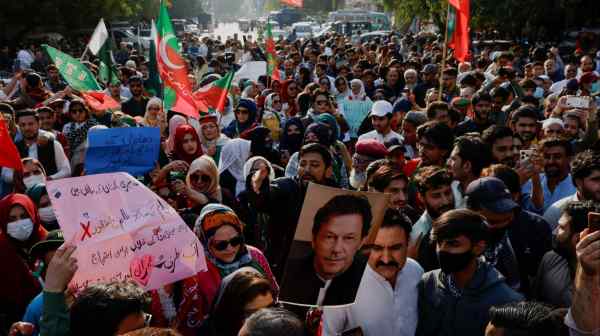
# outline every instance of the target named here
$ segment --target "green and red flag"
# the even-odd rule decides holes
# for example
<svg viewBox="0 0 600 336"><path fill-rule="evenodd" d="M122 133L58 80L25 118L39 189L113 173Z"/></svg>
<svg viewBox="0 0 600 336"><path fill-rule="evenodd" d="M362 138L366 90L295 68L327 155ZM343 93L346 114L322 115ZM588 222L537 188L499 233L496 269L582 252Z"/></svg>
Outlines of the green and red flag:
<svg viewBox="0 0 600 336"><path fill-rule="evenodd" d="M266 37L266 45L267 67L267 75L271 77L272 80L280 81L280 73L278 69L277 63L277 59L275 51L275 44L272 33L272 27L270 22L267 22Z"/></svg>
<svg viewBox="0 0 600 336"><path fill-rule="evenodd" d="M233 82L234 73L230 70L224 77L209 84L201 88L193 94L196 101L203 102L208 108L213 109L221 113L223 112L225 107L225 103L227 99L227 94L231 88L232 80Z"/></svg>
<svg viewBox="0 0 600 336"><path fill-rule="evenodd" d="M162 98L162 87L158 68L156 54L156 45L157 35L158 35L155 22L152 19L151 24L151 38L153 42L149 46L149 61L148 66L149 74L148 78L145 82L145 87L148 92L149 93L158 97Z"/></svg>
<svg viewBox="0 0 600 336"><path fill-rule="evenodd" d="M121 104L106 94L96 80L94 76L89 69L78 60L54 48L47 45L42 45L53 63L55 64L62 76L72 89L80 92L91 108L103 110L120 108Z"/></svg>
<svg viewBox="0 0 600 336"><path fill-rule="evenodd" d="M449 0L448 18L448 46L454 50L454 57L458 60L462 62L468 58L469 50L469 31L470 9L470 0Z"/></svg>
<svg viewBox="0 0 600 336"><path fill-rule="evenodd" d="M164 85L163 92L164 106L165 110L172 110L194 118L199 118L199 109L207 113L208 109L201 101L196 102L192 94L191 85L188 78L187 65L182 55L171 20L168 13L165 1L161 1L160 11L157 23L156 56L160 77Z"/></svg>

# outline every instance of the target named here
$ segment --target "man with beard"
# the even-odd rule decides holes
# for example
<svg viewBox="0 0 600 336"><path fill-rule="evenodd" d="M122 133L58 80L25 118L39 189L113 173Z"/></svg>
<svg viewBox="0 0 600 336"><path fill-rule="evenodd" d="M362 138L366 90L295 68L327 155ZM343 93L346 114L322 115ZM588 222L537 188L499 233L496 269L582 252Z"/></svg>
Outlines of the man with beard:
<svg viewBox="0 0 600 336"><path fill-rule="evenodd" d="M447 162L448 169L454 180L451 185L455 201L455 208L464 208L465 204L464 193L468 185L474 180L480 177L481 171L490 164L491 156L488 146L482 142L480 138L469 136L463 136L456 139L454 147Z"/></svg>
<svg viewBox="0 0 600 336"><path fill-rule="evenodd" d="M299 153L299 163L297 175L293 177L284 177L276 179L270 183L266 183L269 172L265 169L258 170L251 178L252 187L249 191L249 203L259 212L266 213L270 216L268 231L270 248L265 251L275 275L279 278L283 275L283 267L291 245L305 197L309 182L334 186L334 184L330 178L332 174L332 158L328 149L321 144L311 143L302 147Z"/></svg>
<svg viewBox="0 0 600 336"><path fill-rule="evenodd" d="M419 320L416 335L420 336L449 335L474 336L483 335L489 319L489 307L523 300L523 297L507 286L501 274L491 265L480 258L486 248L486 241L488 229L484 219L476 213L465 209L458 209L447 212L434 222L431 239L434 243L437 257L441 268L424 274L418 286L419 304Z"/></svg>
<svg viewBox="0 0 600 336"><path fill-rule="evenodd" d="M539 178L543 192L543 211L545 211L554 203L568 196L573 195L576 191L570 172L570 163L573 155L571 145L568 140L554 137L545 139L540 143L540 147L543 154L544 168L544 173L539 174ZM532 180L525 182L522 188L522 193L532 193Z"/></svg>
<svg viewBox="0 0 600 336"><path fill-rule="evenodd" d="M137 76L129 77L129 88L131 92L132 96L131 98L122 104L122 111L132 117L140 116L143 117L145 113L147 104L150 98L143 96L143 79Z"/></svg>
<svg viewBox="0 0 600 336"><path fill-rule="evenodd" d="M45 169L48 180L53 179L58 179L71 176L71 167L68 159L60 142L56 141L53 134L40 129L39 115L34 111L28 109L18 113L16 120L22 135L22 139L15 144L22 158L29 157L39 160Z"/></svg>
<svg viewBox="0 0 600 336"><path fill-rule="evenodd" d="M434 121L430 121L420 126L417 130L417 146L419 153L419 157L408 161L405 167L405 172L408 176L412 176L417 170L427 166L444 166L452 149L454 141L454 137L452 132L448 125L442 122Z"/></svg>
<svg viewBox="0 0 600 336"><path fill-rule="evenodd" d="M517 158L519 153L514 143L514 132L509 128L504 126L492 125L482 133L482 139L484 143L486 143L491 150L492 159L492 163L497 163L506 165L512 168L516 166L515 156Z"/></svg>
<svg viewBox="0 0 600 336"><path fill-rule="evenodd" d="M415 87L413 91L414 92L416 104L423 108L426 106L425 102L425 98L426 94L429 89L437 87L438 83L437 77L438 71L437 65L433 64L426 64L421 72L422 76L422 82Z"/></svg>
<svg viewBox="0 0 600 336"><path fill-rule="evenodd" d="M511 121L511 127L514 133L519 136L523 140L523 149L529 149L536 141L537 128L538 116L538 112L533 108L529 106L522 106L513 113Z"/></svg>
<svg viewBox="0 0 600 336"><path fill-rule="evenodd" d="M571 176L577 191L572 195L564 198L551 205L544 213L544 218L551 226L553 230L557 227L559 219L563 210L569 202L576 201L583 201L588 200L596 202L600 202L600 153L587 150L577 155L571 163Z"/></svg>
<svg viewBox="0 0 600 336"><path fill-rule="evenodd" d="M46 88L52 92L57 93L65 89L68 84L62 79L58 69L55 64L51 64L46 67L46 71L48 76L48 78L45 83Z"/></svg>
<svg viewBox="0 0 600 336"><path fill-rule="evenodd" d="M350 173L350 185L357 190L364 190L366 179L366 167L372 162L384 158L388 153L387 148L381 143L373 139L367 139L363 140L359 140L355 146L355 152L352 157L352 169Z"/></svg>
<svg viewBox="0 0 600 336"><path fill-rule="evenodd" d="M324 335L335 335L354 328L361 328L363 335L414 335L417 323L417 285L424 271L415 260L407 258L408 239L411 229L411 224L408 218L396 210L388 209L373 243L367 248L370 252L367 266L358 290L355 304L346 308L325 308L323 318Z"/></svg>
<svg viewBox="0 0 600 336"><path fill-rule="evenodd" d="M483 131L493 124L491 117L492 97L487 92L475 93L471 100L474 111L473 119L469 118L459 123L455 130L455 134L458 136L468 133L474 132L483 133Z"/></svg>
<svg viewBox="0 0 600 336"><path fill-rule="evenodd" d="M490 235L484 254L486 261L497 269L506 279L506 283L512 288L526 295L530 292L530 283L529 279L534 277L544 254L551 249L552 234L549 225L538 215L523 210L515 203L511 194L503 181L494 177L484 177L471 182L466 191L466 201L467 209L474 211L485 218L489 227Z"/></svg>
<svg viewBox="0 0 600 336"><path fill-rule="evenodd" d="M592 201L586 201L582 202L572 202L567 205L560 219L555 238L553 242L553 250L546 253L543 258L538 271L534 284L533 295L533 299L558 307L565 308L571 306L573 287L577 262L575 249L580 237L580 232L584 230L587 226L587 214L590 212L600 212L600 207Z"/></svg>
<svg viewBox="0 0 600 336"><path fill-rule="evenodd" d="M429 235L432 226L432 222L444 213L450 210L454 209L454 199L451 187L452 179L447 170L436 166L431 166L421 169L414 178L415 183L418 190L418 197L424 205L425 211L419 219L414 225L411 234L410 241L411 249L408 256L415 257L426 271L437 268L438 266L435 256L435 248L429 239Z"/></svg>

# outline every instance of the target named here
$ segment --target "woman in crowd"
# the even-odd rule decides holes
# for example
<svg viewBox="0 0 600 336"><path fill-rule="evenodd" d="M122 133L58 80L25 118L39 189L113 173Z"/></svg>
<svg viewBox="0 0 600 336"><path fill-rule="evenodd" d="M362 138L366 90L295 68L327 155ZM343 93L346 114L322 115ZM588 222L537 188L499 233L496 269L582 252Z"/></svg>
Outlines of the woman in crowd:
<svg viewBox="0 0 600 336"><path fill-rule="evenodd" d="M165 151L167 154L173 152L175 149L175 137L176 129L181 125L187 124L186 118L180 115L175 115L171 117L168 123L168 137L165 143L166 146Z"/></svg>
<svg viewBox="0 0 600 336"><path fill-rule="evenodd" d="M0 236L6 238L7 242L16 248L17 252L25 262L29 261L29 249L36 243L45 238L47 232L41 224L41 221L35 206L31 199L27 195L14 193L8 195L0 201L0 227L1 231Z"/></svg>
<svg viewBox="0 0 600 336"><path fill-rule="evenodd" d="M287 165L291 156L292 155L300 150L302 144L304 133L304 126L300 118L294 117L287 120L282 129L281 142L280 140L279 149L281 156L281 163L282 167Z"/></svg>
<svg viewBox="0 0 600 336"><path fill-rule="evenodd" d="M295 116L298 114L298 108L296 98L300 92L298 84L292 79L288 79L283 82L281 90L282 110L286 117L287 118Z"/></svg>
<svg viewBox="0 0 600 336"><path fill-rule="evenodd" d="M143 119L141 124L146 127L159 127L161 135L165 134L167 125L166 122L166 116L164 112L161 99L154 97L148 101L146 107L146 111Z"/></svg>
<svg viewBox="0 0 600 336"><path fill-rule="evenodd" d="M238 138L246 131L256 126L257 107L254 101L248 99L242 98L239 102L235 110L235 120L230 123L222 132L231 139Z"/></svg>
<svg viewBox="0 0 600 336"><path fill-rule="evenodd" d="M219 131L217 116L212 114L210 115L201 116L199 120L200 124L200 136L202 152L212 157L215 162L219 162L220 154L223 147L230 139L224 134Z"/></svg>
<svg viewBox="0 0 600 336"><path fill-rule="evenodd" d="M267 279L255 269L251 267L243 267L223 279L221 286L219 297L211 317L210 326L211 335L218 336L237 336L246 318L255 312L261 309L271 307L276 304L276 293Z"/></svg>
<svg viewBox="0 0 600 336"><path fill-rule="evenodd" d="M194 212L198 213L205 206L210 203L221 203L223 199L219 182L218 168L211 157L203 155L192 162L186 176L185 183L177 179L175 187L176 192L181 193L188 199L188 206L192 208Z"/></svg>
<svg viewBox="0 0 600 336"><path fill-rule="evenodd" d="M263 110L261 123L264 127L268 128L271 132L271 136L275 144L278 144L280 140L281 127L285 122L285 115L281 113L282 104L280 96L278 93L270 93L265 100L264 110Z"/></svg>
<svg viewBox="0 0 600 336"><path fill-rule="evenodd" d="M340 111L349 125L349 136L351 140L356 140L358 137L358 131L361 124L368 115L373 104L369 97L366 95L363 82L358 79L353 79L350 83L351 90L347 97L339 103Z"/></svg>
<svg viewBox="0 0 600 336"><path fill-rule="evenodd" d="M350 95L350 91L348 83L345 77L339 76L335 79L334 83L336 91L336 93L335 97L338 103L338 105L345 99Z"/></svg>
<svg viewBox="0 0 600 336"><path fill-rule="evenodd" d="M185 124L177 127L174 138L174 150L170 154L171 160L181 160L189 164L194 160L202 155L202 150L199 137L195 129L189 125Z"/></svg>
<svg viewBox="0 0 600 336"><path fill-rule="evenodd" d="M86 150L85 145L87 138L88 131L94 126L98 124L96 120L90 117L90 113L84 101L79 99L73 99L69 106L69 114L72 121L64 125L63 132L68 141L71 154L71 162L70 162L73 172L80 171L83 164Z"/></svg>
<svg viewBox="0 0 600 336"><path fill-rule="evenodd" d="M39 183L45 183L47 178L46 172L42 164L36 159L30 158L28 157L21 160L23 169L22 172L16 171L14 173L14 184L16 192L24 193L30 188Z"/></svg>
<svg viewBox="0 0 600 336"><path fill-rule="evenodd" d="M59 226L52 206L50 200L46 187L44 183L38 183L33 186L27 190L26 194L33 202L36 207L43 227L48 231L59 229Z"/></svg>
<svg viewBox="0 0 600 336"><path fill-rule="evenodd" d="M251 142L251 149L250 147L251 156L262 156L266 158L271 164L279 166L280 164L280 155L279 151L275 150L273 144L273 140L269 129L263 126L259 126L249 131L247 137Z"/></svg>
<svg viewBox="0 0 600 336"><path fill-rule="evenodd" d="M241 139L232 139L223 147L218 167L219 168L220 182L221 187L229 193L236 196L245 189L245 180L243 176L243 167L246 161L250 156L251 143L249 140Z"/></svg>

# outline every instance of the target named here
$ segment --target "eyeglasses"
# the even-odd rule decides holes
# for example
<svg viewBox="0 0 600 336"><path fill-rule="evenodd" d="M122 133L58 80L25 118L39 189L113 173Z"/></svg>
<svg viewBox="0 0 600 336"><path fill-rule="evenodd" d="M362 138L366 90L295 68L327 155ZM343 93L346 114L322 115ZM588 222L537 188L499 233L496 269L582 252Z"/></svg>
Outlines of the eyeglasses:
<svg viewBox="0 0 600 336"><path fill-rule="evenodd" d="M218 241L214 241L212 245L217 251L223 251L227 249L230 244L232 247L236 247L242 244L243 243L243 239L241 236L237 236L229 240Z"/></svg>
<svg viewBox="0 0 600 336"><path fill-rule="evenodd" d="M40 175L42 174L41 170L34 170L30 172L25 172L23 173L23 177L25 178L29 177L33 175Z"/></svg>
<svg viewBox="0 0 600 336"><path fill-rule="evenodd" d="M240 108L236 109L236 113L241 114L249 114L249 111L247 109L243 109Z"/></svg>
<svg viewBox="0 0 600 336"><path fill-rule="evenodd" d="M200 174L192 174L190 177L190 179L194 182L198 181L199 180L203 182L203 183L207 183L211 182L211 177L208 175L204 174L198 175Z"/></svg>

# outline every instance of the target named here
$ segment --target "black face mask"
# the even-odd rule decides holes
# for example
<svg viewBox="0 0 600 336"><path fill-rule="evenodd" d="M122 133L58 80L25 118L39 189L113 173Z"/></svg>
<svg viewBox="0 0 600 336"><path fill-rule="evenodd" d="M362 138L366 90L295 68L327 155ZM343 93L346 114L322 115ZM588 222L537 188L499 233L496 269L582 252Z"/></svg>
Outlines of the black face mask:
<svg viewBox="0 0 600 336"><path fill-rule="evenodd" d="M507 227L499 229L491 229L490 231L489 246L495 246L505 235L507 231Z"/></svg>
<svg viewBox="0 0 600 336"><path fill-rule="evenodd" d="M286 142L287 148L290 153L291 154L298 151L301 148L303 139L303 135L301 134L290 134L292 135L287 135Z"/></svg>
<svg viewBox="0 0 600 336"><path fill-rule="evenodd" d="M441 270L446 274L456 273L466 268L469 263L474 257L474 256L471 250L461 253L451 253L443 251L438 251L437 255Z"/></svg>

